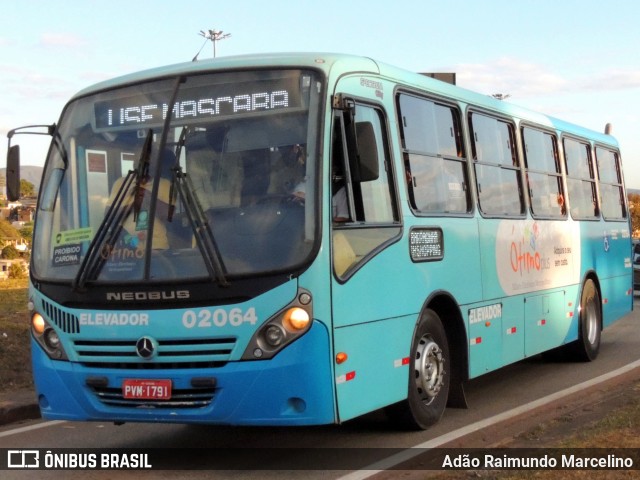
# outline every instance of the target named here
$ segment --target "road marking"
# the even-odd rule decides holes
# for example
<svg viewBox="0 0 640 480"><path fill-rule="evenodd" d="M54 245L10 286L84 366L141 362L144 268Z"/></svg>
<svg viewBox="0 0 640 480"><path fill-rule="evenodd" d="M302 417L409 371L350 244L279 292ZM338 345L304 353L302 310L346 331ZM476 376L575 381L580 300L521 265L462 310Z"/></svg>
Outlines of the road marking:
<svg viewBox="0 0 640 480"><path fill-rule="evenodd" d="M640 359L630 364L608 373L523 405L486 419L482 420L427 441L416 445L396 454L339 478L338 480L363 480L385 471L396 465L412 459L429 449L438 447L499 422L505 421L585 389L614 378L640 367ZM62 420L45 422L6 431L0 433L0 438L7 437L69 422Z"/></svg>
<svg viewBox="0 0 640 480"><path fill-rule="evenodd" d="M482 420L422 443L416 445L396 454L339 478L338 480L363 480L385 471L399 464L412 459L417 456L424 453L426 449L436 448L499 422L505 421L585 389L614 378L640 367L640 359L630 364L608 373L523 405L486 419Z"/></svg>
<svg viewBox="0 0 640 480"><path fill-rule="evenodd" d="M29 426L6 431L4 432L0 432L0 438L6 437L39 429L57 425L63 423L67 422L63 420L58 420L56 421L52 421L40 423Z"/></svg>

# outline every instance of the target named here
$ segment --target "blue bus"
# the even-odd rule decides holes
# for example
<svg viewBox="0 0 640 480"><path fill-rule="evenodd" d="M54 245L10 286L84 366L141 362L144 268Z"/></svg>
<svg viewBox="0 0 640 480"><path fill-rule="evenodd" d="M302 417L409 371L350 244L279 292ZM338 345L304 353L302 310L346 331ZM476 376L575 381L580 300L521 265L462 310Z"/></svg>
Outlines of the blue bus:
<svg viewBox="0 0 640 480"><path fill-rule="evenodd" d="M83 421L196 423L246 425L305 425L340 423L383 407L397 426L422 429L437 422L446 407L465 407L464 385L468 380L545 351L561 349L579 360L590 361L598 355L602 330L633 309L630 226L619 147L613 138L424 76L360 57L331 54L292 54L220 58L160 68L106 81L79 92L65 107L58 122L41 132L52 136L39 193L30 270L33 372L42 417ZM19 144L8 151L8 171L18 172ZM8 186L15 197L16 177L9 173Z"/></svg>

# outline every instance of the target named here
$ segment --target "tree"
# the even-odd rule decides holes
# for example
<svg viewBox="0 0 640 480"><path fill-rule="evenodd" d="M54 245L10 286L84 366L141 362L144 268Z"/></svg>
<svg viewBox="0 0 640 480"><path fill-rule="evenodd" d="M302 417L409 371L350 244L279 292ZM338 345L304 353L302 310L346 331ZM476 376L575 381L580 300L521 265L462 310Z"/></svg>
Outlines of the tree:
<svg viewBox="0 0 640 480"><path fill-rule="evenodd" d="M36 194L35 186L30 182L24 179L20 179L20 190L21 196L26 197L34 197Z"/></svg>
<svg viewBox="0 0 640 480"><path fill-rule="evenodd" d="M13 262L9 268L8 273L8 278L15 279L23 278L25 276L25 272L23 267L21 263Z"/></svg>
<svg viewBox="0 0 640 480"><path fill-rule="evenodd" d="M25 224L22 228L18 230L20 235L26 240L30 247L32 243L33 229L33 223L28 223L30 224Z"/></svg>
<svg viewBox="0 0 640 480"><path fill-rule="evenodd" d="M0 245L9 241L14 240L18 240L20 237L18 231L13 227L9 221L5 220L0 220Z"/></svg>
<svg viewBox="0 0 640 480"><path fill-rule="evenodd" d="M629 194L628 197L631 221L632 237L640 237L640 195L636 194Z"/></svg>
<svg viewBox="0 0 640 480"><path fill-rule="evenodd" d="M13 245L6 245L2 250L1 257L4 259L8 259L12 260L20 257L19 253Z"/></svg>

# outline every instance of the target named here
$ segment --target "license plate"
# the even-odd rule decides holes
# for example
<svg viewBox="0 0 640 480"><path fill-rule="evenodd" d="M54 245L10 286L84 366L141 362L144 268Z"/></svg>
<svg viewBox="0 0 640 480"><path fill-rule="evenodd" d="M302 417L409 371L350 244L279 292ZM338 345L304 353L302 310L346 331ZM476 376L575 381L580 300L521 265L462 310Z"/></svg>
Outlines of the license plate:
<svg viewBox="0 0 640 480"><path fill-rule="evenodd" d="M162 380L156 379L152 380L142 379L127 379L123 381L122 387L123 397L126 399L142 399L167 400L171 398L172 383L171 380Z"/></svg>

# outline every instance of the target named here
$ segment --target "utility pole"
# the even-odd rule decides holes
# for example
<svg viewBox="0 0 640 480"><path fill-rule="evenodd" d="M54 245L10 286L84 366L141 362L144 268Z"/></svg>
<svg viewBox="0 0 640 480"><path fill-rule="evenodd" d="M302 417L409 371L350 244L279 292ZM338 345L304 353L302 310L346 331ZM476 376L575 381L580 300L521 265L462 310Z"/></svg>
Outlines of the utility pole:
<svg viewBox="0 0 640 480"><path fill-rule="evenodd" d="M216 43L219 41L230 37L232 35L229 33L225 34L224 32L220 30L211 29L206 31L200 30L199 35L203 37L207 40L210 40L213 44L213 57L216 58Z"/></svg>

